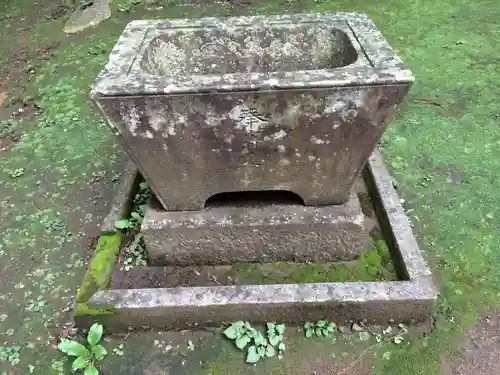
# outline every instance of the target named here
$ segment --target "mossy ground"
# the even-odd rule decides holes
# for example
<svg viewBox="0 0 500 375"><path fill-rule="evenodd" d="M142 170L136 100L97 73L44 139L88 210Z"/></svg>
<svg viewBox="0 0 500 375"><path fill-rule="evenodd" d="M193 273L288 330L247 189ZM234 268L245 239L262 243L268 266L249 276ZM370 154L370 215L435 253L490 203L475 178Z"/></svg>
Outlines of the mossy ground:
<svg viewBox="0 0 500 375"><path fill-rule="evenodd" d="M33 97L40 108L40 116L1 125L22 138L14 138L11 150L0 152L0 207L2 211L0 250L0 268L4 282L0 287L0 359L7 353L18 353L0 364L8 374L69 374L65 358L51 346L68 319L67 306L86 269L89 256L88 238L98 235L97 228L124 156L87 97L90 81L106 62L107 55L127 21L136 18L158 18L246 13L278 13L288 11L366 11L403 58L417 78L405 105L391 124L383 142L383 151L392 170L442 291L435 331L424 340L414 337L401 345L387 344L364 357L374 363L373 374L440 374L445 356L452 364L465 325L473 323L481 309L498 307L500 272L498 257L500 202L500 135L498 131L500 88L498 51L500 9L496 0L442 0L374 1L316 0L187 4L173 1L162 1L163 9L147 11L140 4L129 13L116 13L97 28L69 38L60 31L68 15L54 16L58 1L40 0L38 6L31 0L11 1L0 3L0 35L6 36L0 46L0 60L2 79L1 90L7 92L7 102L20 106L24 98ZM256 367L244 366L236 350L216 339L196 346L195 351L176 356L154 341L171 340L167 334L151 333L127 336L124 358L110 354L102 364L101 373L145 374L186 373L208 374L241 373L289 374L301 368L304 373L338 373L349 367L332 368L338 361L329 354L347 353L345 359L356 361L361 346L357 343L347 350L338 343L322 342L311 352L307 341L285 355L289 362L271 361ZM329 366L310 368L315 361L322 361ZM112 338L109 349L124 339ZM1 108L0 118L4 119L8 109ZM39 49L42 43L52 48Z"/></svg>
<svg viewBox="0 0 500 375"><path fill-rule="evenodd" d="M313 263L299 263L279 262L262 265L246 263L233 265L230 276L245 284L278 284L283 283L288 284L292 283L313 282L348 282L361 281L365 282L376 281L391 281L398 280L387 244L382 238L375 238L372 247L367 251L362 254L358 260L348 262L327 264Z"/></svg>

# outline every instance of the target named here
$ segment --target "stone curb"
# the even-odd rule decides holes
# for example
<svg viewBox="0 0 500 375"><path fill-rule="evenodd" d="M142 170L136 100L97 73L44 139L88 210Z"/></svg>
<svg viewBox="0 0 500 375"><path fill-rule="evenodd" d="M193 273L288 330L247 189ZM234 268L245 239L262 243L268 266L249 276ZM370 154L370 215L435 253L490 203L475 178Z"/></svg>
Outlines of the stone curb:
<svg viewBox="0 0 500 375"><path fill-rule="evenodd" d="M207 326L218 326L234 320L246 320L254 322L277 321L290 324L298 324L319 319L329 319L340 324L351 321L365 321L369 324L385 324L392 320L409 323L427 321L435 315L438 291L433 282L431 272L415 239L408 219L380 154L376 151L371 156L364 172L370 182L372 197L380 208L379 219L385 226L383 230L388 243L397 253L393 255L400 263L402 281L293 284L281 285L241 285L198 287L151 288L122 290L99 290L88 300L97 310L100 306L113 314L100 314L76 317L78 326L87 325L99 320L111 332L146 329L167 330L179 330Z"/></svg>

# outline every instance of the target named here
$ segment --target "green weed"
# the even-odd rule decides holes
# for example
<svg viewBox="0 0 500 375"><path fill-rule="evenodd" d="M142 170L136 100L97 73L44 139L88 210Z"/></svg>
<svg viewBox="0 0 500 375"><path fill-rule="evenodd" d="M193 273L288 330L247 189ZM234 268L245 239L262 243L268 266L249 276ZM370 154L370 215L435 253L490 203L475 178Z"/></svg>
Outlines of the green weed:
<svg viewBox="0 0 500 375"><path fill-rule="evenodd" d="M269 358L273 357L277 354L281 357L286 348L283 341L284 339L285 324L278 325L271 322L266 323L267 330L266 334L252 327L249 322L238 321L233 323L223 331L224 336L231 340L234 340L236 347L241 350L247 350L246 358L246 362L253 364L264 358Z"/></svg>
<svg viewBox="0 0 500 375"><path fill-rule="evenodd" d="M122 270L128 271L135 266L145 266L147 263L147 254L145 244L143 239L143 235L139 232L141 223L144 216L144 208L151 195L151 191L147 183L143 182L139 185L139 190L134 198L133 206L130 218L118 220L115 224L115 228L121 230L126 230L131 238L122 249L124 257L123 259Z"/></svg>
<svg viewBox="0 0 500 375"><path fill-rule="evenodd" d="M123 344L119 344L118 347L112 349L113 354L117 355L118 356L123 356L124 354L124 346Z"/></svg>
<svg viewBox="0 0 500 375"><path fill-rule="evenodd" d="M0 346L0 362L9 362L14 366L18 364L20 360L20 355L21 347L16 345L12 345L14 346Z"/></svg>
<svg viewBox="0 0 500 375"><path fill-rule="evenodd" d="M313 336L322 337L328 337L332 336L337 329L336 324L327 320L320 320L315 323L306 322L303 327L305 334L305 338L309 338Z"/></svg>
<svg viewBox="0 0 500 375"><path fill-rule="evenodd" d="M83 370L83 375L98 375L99 372L96 366L96 362L104 359L107 354L107 350L100 344L103 332L103 326L99 324L95 323L89 329L87 337L87 344L86 346L74 340L63 338L58 346L59 350L71 357L76 357L72 365L72 370L74 371Z"/></svg>
<svg viewBox="0 0 500 375"><path fill-rule="evenodd" d="M121 12L129 12L136 6L142 3L142 0L119 0L117 3L117 9Z"/></svg>

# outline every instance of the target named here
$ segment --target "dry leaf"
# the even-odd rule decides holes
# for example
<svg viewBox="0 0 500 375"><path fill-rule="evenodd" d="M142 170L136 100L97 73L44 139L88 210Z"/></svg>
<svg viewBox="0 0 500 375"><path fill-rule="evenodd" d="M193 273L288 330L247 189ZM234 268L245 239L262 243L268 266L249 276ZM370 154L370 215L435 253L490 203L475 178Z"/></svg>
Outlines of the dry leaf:
<svg viewBox="0 0 500 375"><path fill-rule="evenodd" d="M431 99L421 98L423 99L416 99L416 100L421 102L427 104L435 105L441 107L441 104L437 103L435 100Z"/></svg>

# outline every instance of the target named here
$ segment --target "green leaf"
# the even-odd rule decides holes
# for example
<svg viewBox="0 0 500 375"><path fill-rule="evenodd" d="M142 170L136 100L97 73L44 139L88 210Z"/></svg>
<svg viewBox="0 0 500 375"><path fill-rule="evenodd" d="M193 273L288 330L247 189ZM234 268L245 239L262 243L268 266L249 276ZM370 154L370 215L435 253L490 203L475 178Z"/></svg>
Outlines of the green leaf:
<svg viewBox="0 0 500 375"><path fill-rule="evenodd" d="M238 335L238 331L237 327L234 326L234 324L230 326L227 329L223 331L223 333L227 338L232 340L236 339Z"/></svg>
<svg viewBox="0 0 500 375"><path fill-rule="evenodd" d="M260 356L257 352L257 348L254 346L250 346L248 349L247 353L246 362L249 363L256 363L259 361L260 357ZM86 373L85 375L87 375Z"/></svg>
<svg viewBox="0 0 500 375"><path fill-rule="evenodd" d="M276 326L275 323L269 322L265 324L267 325L266 326L268 330L274 330Z"/></svg>
<svg viewBox="0 0 500 375"><path fill-rule="evenodd" d="M132 218L138 221L139 221L143 218L136 212L132 212L131 215Z"/></svg>
<svg viewBox="0 0 500 375"><path fill-rule="evenodd" d="M245 326L245 322L241 321L235 321L237 322L232 322L234 323L230 324L236 328L241 328Z"/></svg>
<svg viewBox="0 0 500 375"><path fill-rule="evenodd" d="M275 356L276 352L273 346L271 345L267 345L265 353L266 357L270 358L274 356Z"/></svg>
<svg viewBox="0 0 500 375"><path fill-rule="evenodd" d="M244 327L240 327L236 328L236 332L238 338L239 337L247 334L247 329L243 326Z"/></svg>
<svg viewBox="0 0 500 375"><path fill-rule="evenodd" d="M307 330L311 329L313 328L313 324L309 322L306 322L304 325L304 329Z"/></svg>
<svg viewBox="0 0 500 375"><path fill-rule="evenodd" d="M122 219L115 222L115 228L118 229L127 229L131 227L132 225L132 223L127 219Z"/></svg>
<svg viewBox="0 0 500 375"><path fill-rule="evenodd" d="M283 324L281 324L276 326L276 331L281 335L283 335L285 331L285 325Z"/></svg>
<svg viewBox="0 0 500 375"><path fill-rule="evenodd" d="M236 346L240 349L242 350L249 342L250 344L251 339L248 335L244 335L242 336L237 338L235 342Z"/></svg>
<svg viewBox="0 0 500 375"><path fill-rule="evenodd" d="M257 332L256 336L254 337L254 341L256 346L265 346L267 345L267 341L265 337L261 332Z"/></svg>
<svg viewBox="0 0 500 375"><path fill-rule="evenodd" d="M96 367L92 364L85 369L84 375L99 375L99 372Z"/></svg>
<svg viewBox="0 0 500 375"><path fill-rule="evenodd" d="M326 328L328 331L329 332L333 333L336 329L337 328L336 324L332 323L329 323Z"/></svg>
<svg viewBox="0 0 500 375"><path fill-rule="evenodd" d="M76 358L72 365L72 370L74 371L85 368L89 360L89 357L87 356L81 356L77 358Z"/></svg>
<svg viewBox="0 0 500 375"><path fill-rule="evenodd" d="M313 329L311 328L312 329L307 329L305 332L305 337L308 338L312 337L313 335Z"/></svg>
<svg viewBox="0 0 500 375"><path fill-rule="evenodd" d="M400 335L398 335L393 338L393 342L397 345L402 343L404 340L404 338Z"/></svg>
<svg viewBox="0 0 500 375"><path fill-rule="evenodd" d="M281 342L278 347L278 350L283 352L284 351L286 350L286 347L284 343L282 342Z"/></svg>
<svg viewBox="0 0 500 375"><path fill-rule="evenodd" d="M316 326L322 328L327 325L328 322L324 320L319 320L316 324Z"/></svg>
<svg viewBox="0 0 500 375"><path fill-rule="evenodd" d="M321 337L322 335L322 329L318 327L319 328L315 328L315 332L316 336Z"/></svg>
<svg viewBox="0 0 500 375"><path fill-rule="evenodd" d="M59 350L66 354L70 356L74 356L78 357L88 355L86 356L90 356L90 352L89 351L86 347L79 343L75 341L67 339L62 339L58 346Z"/></svg>
<svg viewBox="0 0 500 375"><path fill-rule="evenodd" d="M94 323L90 328L88 333L87 340L90 345L93 346L97 345L101 339L103 332L103 328L102 324Z"/></svg>
<svg viewBox="0 0 500 375"><path fill-rule="evenodd" d="M101 360L107 355L107 350L101 345L96 345L91 348L92 353L96 359Z"/></svg>
<svg viewBox="0 0 500 375"><path fill-rule="evenodd" d="M266 346L261 346L257 348L257 352L261 358L265 356L266 348Z"/></svg>
<svg viewBox="0 0 500 375"><path fill-rule="evenodd" d="M331 336L331 332L330 331L329 332L327 328L323 328L322 331L322 335L326 337L327 337Z"/></svg>
<svg viewBox="0 0 500 375"><path fill-rule="evenodd" d="M282 336L272 336L274 337L269 337L269 342L272 346L276 346L281 340L282 342Z"/></svg>
<svg viewBox="0 0 500 375"><path fill-rule="evenodd" d="M246 335L251 338L255 338L258 334L258 332L255 328L251 327L251 328L247 330Z"/></svg>

